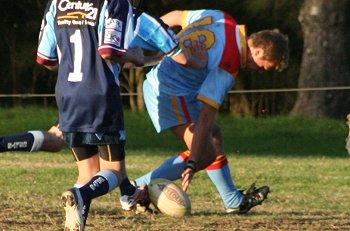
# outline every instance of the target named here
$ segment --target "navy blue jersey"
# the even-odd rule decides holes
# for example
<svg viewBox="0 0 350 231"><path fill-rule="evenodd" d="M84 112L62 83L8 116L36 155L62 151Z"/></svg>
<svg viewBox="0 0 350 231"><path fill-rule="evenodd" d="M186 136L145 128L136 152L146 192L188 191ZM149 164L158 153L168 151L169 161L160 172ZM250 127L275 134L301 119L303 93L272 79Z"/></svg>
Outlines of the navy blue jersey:
<svg viewBox="0 0 350 231"><path fill-rule="evenodd" d="M113 132L118 131L123 128L122 107L120 98L119 79L119 68L117 64L102 59L99 53L114 53L118 55L123 55L128 47L133 36L132 8L127 0L51 0L48 4L42 24L37 55L37 63L44 65L51 66L59 63L58 76L55 92L60 115L59 119L60 129L64 132Z"/></svg>

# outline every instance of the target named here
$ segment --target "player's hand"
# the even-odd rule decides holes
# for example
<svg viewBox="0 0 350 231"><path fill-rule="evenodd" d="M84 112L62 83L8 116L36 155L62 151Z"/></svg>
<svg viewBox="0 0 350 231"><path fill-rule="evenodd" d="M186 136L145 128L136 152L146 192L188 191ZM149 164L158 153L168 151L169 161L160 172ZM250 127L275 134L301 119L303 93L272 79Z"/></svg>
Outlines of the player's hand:
<svg viewBox="0 0 350 231"><path fill-rule="evenodd" d="M181 176L182 176L182 187L185 192L187 191L191 181L194 175L194 171L190 168L186 168L183 172Z"/></svg>
<svg viewBox="0 0 350 231"><path fill-rule="evenodd" d="M203 68L207 66L208 60L208 52L206 48L205 44L198 41L192 41L192 46L190 47L191 53L196 59L200 67Z"/></svg>
<svg viewBox="0 0 350 231"><path fill-rule="evenodd" d="M135 68L135 67L134 63L128 62L126 63L124 63L123 68L124 69L131 69Z"/></svg>

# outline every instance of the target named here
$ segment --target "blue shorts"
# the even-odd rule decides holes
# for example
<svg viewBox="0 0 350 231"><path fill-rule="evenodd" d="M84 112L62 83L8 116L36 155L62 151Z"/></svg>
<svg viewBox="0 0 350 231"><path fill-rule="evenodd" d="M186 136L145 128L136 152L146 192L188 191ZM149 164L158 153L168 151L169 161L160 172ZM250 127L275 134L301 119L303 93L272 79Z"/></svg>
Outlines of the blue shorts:
<svg viewBox="0 0 350 231"><path fill-rule="evenodd" d="M144 98L148 113L152 121L155 128L158 133L172 127L180 125L185 124L196 122L199 116L201 108L203 104L201 101L197 100L197 95L193 94L178 96L170 95L163 92L160 92L156 89L153 88L146 78L143 84L143 90Z"/></svg>

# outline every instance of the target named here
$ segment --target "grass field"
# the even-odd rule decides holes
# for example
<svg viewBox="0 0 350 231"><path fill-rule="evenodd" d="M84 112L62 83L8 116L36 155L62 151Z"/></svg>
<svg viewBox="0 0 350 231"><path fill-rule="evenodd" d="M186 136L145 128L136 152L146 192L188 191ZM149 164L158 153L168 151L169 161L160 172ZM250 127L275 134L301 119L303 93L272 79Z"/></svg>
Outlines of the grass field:
<svg viewBox="0 0 350 231"><path fill-rule="evenodd" d="M244 230L350 230L350 159L344 148L347 129L345 121L281 117L260 119L238 119L227 116L220 116L218 120L224 131L226 149L230 162L231 171L238 187L243 189L256 181L258 185L267 184L272 190L269 199L246 215L226 215L220 198L205 172L197 173L188 193L192 203L192 215L185 218L173 218L158 214L136 214L122 212L119 203L119 189L93 202L86 230ZM58 153L27 153L13 152L1 153L0 166L0 230L61 230L64 217L59 198L62 191L71 186L75 180L77 172L73 159L68 149ZM128 140L127 147L127 167L130 178L135 178L158 166L166 158L183 150L182 144L174 139L170 133L156 135L145 113L126 112L126 120ZM54 109L32 108L0 109L0 135L35 129L45 129L55 122L57 113Z"/></svg>

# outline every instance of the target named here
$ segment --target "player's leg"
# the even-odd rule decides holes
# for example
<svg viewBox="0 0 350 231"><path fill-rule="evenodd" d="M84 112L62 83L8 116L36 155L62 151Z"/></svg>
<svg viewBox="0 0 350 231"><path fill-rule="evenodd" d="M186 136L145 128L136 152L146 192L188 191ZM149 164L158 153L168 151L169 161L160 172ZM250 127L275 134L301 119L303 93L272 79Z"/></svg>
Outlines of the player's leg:
<svg viewBox="0 0 350 231"><path fill-rule="evenodd" d="M7 136L0 137L0 152L15 151L19 151L34 152L40 150L44 142L44 132L42 131L28 131L28 132L20 134L18 134Z"/></svg>
<svg viewBox="0 0 350 231"><path fill-rule="evenodd" d="M177 155L173 156L162 163L162 165L156 169L135 180L137 185L145 184L149 184L152 179L161 178L172 180L176 180L181 178L181 175L186 165L186 162L189 156L190 151L186 151ZM190 147L192 138L193 136L192 132L193 126L192 124L184 124L182 125L176 126L171 129L175 135L187 145ZM202 162L202 166L207 166L212 160L205 160L205 154L204 152ZM208 151L213 149L208 147L204 150ZM211 155L215 155L215 153L208 153L207 156ZM211 143L206 145L212 145Z"/></svg>
<svg viewBox="0 0 350 231"><path fill-rule="evenodd" d="M242 201L243 196L238 190L233 181L230 170L227 157L225 154L223 147L223 142L222 144L223 139L221 131L219 127L216 123L213 127L212 136L213 144L215 145L216 149L217 156L215 161L211 165L206 168L206 172L216 187L224 203L225 209L232 208L238 208Z"/></svg>
<svg viewBox="0 0 350 231"><path fill-rule="evenodd" d="M197 163L196 166L197 171L205 169L208 166L215 160L216 154L216 152L215 147L209 136L210 141L209 139L207 142L203 142L204 147L203 148L200 154L200 158ZM183 125L172 127L171 130L175 136L179 138L181 141L185 143L187 148L191 150L192 143L193 137L194 136L193 132L195 129L196 124L195 123L191 123L191 124L185 126Z"/></svg>
<svg viewBox="0 0 350 231"><path fill-rule="evenodd" d="M223 139L222 135L221 130L216 123L213 128L212 139L216 149L217 156L215 161L209 166L206 169L208 175L217 189L224 203L225 208L227 213L246 213L252 208L262 203L266 199L270 189L266 186L261 187L257 189L253 188L249 194L243 195L238 190L232 178L229 166L227 157L225 154L223 146Z"/></svg>
<svg viewBox="0 0 350 231"><path fill-rule="evenodd" d="M145 199L147 195L146 190L143 188L136 187L132 185L127 175L125 164L125 158L124 141L119 144L115 145L99 146L100 156L100 164L101 170L108 171L112 171L116 173L117 179L117 186L119 186L121 194L120 201L123 210L130 210L134 209L138 201Z"/></svg>
<svg viewBox="0 0 350 231"><path fill-rule="evenodd" d="M78 147L72 147L72 153L76 161L78 169L78 177L74 187L67 190L63 192L61 198L66 215L65 229L72 230L84 230L91 202L91 196L82 195L82 191L91 185L91 181L96 174L96 173L100 171L99 162L98 150L97 146L91 146L83 145L79 142L72 142L70 146L81 145Z"/></svg>
<svg viewBox="0 0 350 231"><path fill-rule="evenodd" d="M182 154L172 156L164 162L157 168L155 170L151 171L144 175L136 179L135 180L136 185L148 185L153 179L162 178L174 181L181 178L181 175L186 165L186 161L187 157L186 153L180 153ZM190 151L185 151L188 152Z"/></svg>
<svg viewBox="0 0 350 231"><path fill-rule="evenodd" d="M187 124L183 123L189 119L189 117L185 117L185 113L181 109L181 102L175 97L170 96L165 94L161 94L150 84L149 80L145 80L143 85L143 89L145 102L147 109L149 115L157 132L160 132L169 128L177 125L182 126L185 131ZM167 160L158 168L135 180L137 185L148 184L150 183L152 179L159 178L165 178L171 180L175 180L181 178L181 174L186 164L184 160L181 156L175 155Z"/></svg>
<svg viewBox="0 0 350 231"><path fill-rule="evenodd" d="M18 151L33 152L40 151L57 152L61 150L64 146L64 142L62 137L62 133L60 131L57 126L53 126L49 131L29 131L25 133L6 136L0 137L0 152L13 151Z"/></svg>

